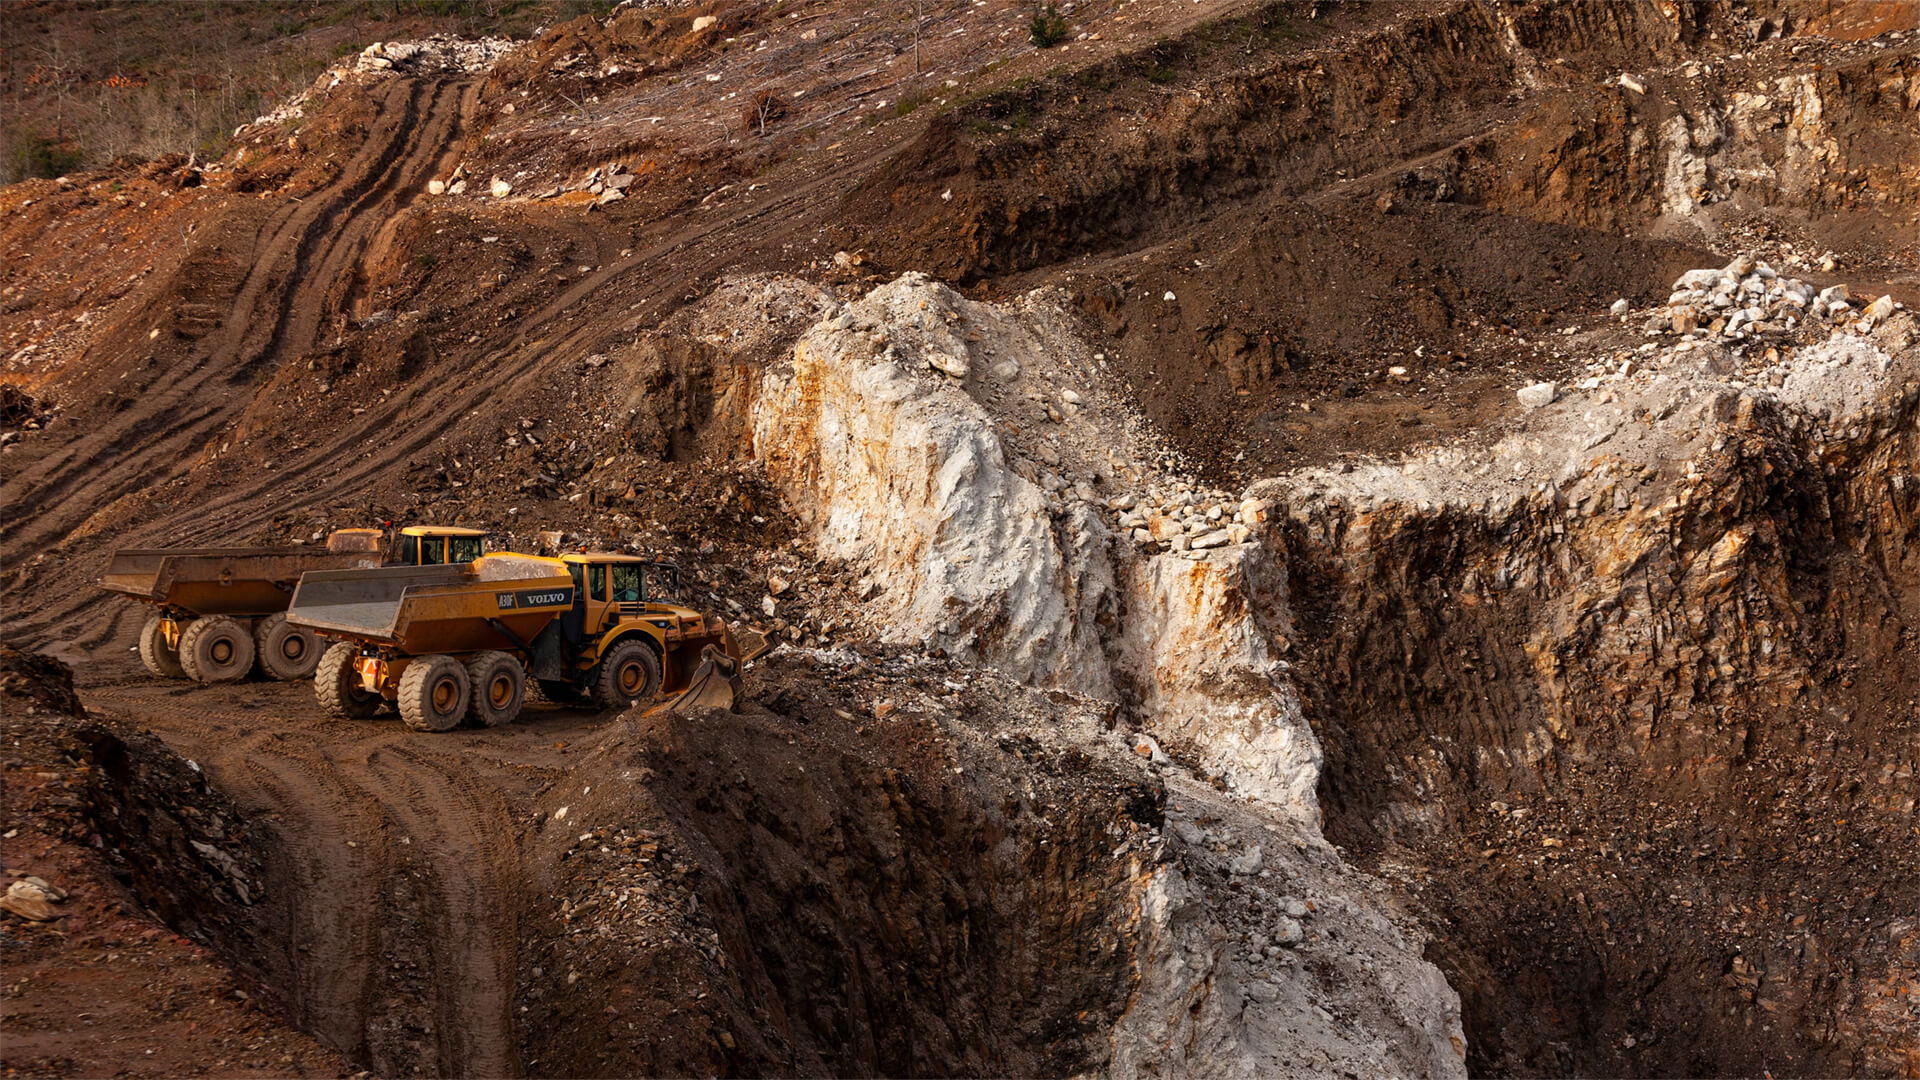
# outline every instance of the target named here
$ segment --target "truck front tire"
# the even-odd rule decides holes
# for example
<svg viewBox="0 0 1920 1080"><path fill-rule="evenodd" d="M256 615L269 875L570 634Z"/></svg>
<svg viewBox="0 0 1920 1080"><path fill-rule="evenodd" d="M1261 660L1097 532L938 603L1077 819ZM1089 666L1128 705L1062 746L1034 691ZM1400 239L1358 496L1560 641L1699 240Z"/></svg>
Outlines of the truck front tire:
<svg viewBox="0 0 1920 1080"><path fill-rule="evenodd" d="M289 681L301 679L313 674L321 657L322 649L318 638L309 630L288 623L285 613L275 613L262 619L254 629L258 665L264 674L276 680Z"/></svg>
<svg viewBox="0 0 1920 1080"><path fill-rule="evenodd" d="M186 673L174 648L167 644L163 627L166 620L163 615L156 614L148 617L140 631L139 652L143 664L153 675L164 678L186 678Z"/></svg>
<svg viewBox="0 0 1920 1080"><path fill-rule="evenodd" d="M252 634L247 625L232 617L220 615L195 619L181 635L177 656L186 675L201 683L222 683L240 680L252 669L256 653Z"/></svg>
<svg viewBox="0 0 1920 1080"><path fill-rule="evenodd" d="M522 710L525 698L525 672L520 662L508 653L489 650L476 656L466 664L471 694L470 717L477 726L492 727L513 723Z"/></svg>
<svg viewBox="0 0 1920 1080"><path fill-rule="evenodd" d="M657 695L661 682L660 660L650 647L637 640L630 639L616 644L602 659L592 685L593 700L598 707L605 710L624 709L637 702L650 701Z"/></svg>
<svg viewBox="0 0 1920 1080"><path fill-rule="evenodd" d="M353 645L345 642L332 645L322 656L314 676L315 693L321 707L328 715L342 719L369 719L377 713L383 702L380 696L364 689L354 665L359 650Z"/></svg>
<svg viewBox="0 0 1920 1080"><path fill-rule="evenodd" d="M472 696L467 669L451 656L435 654L417 658L408 664L400 679L398 701L401 717L408 726L420 731L443 732L456 727L468 712Z"/></svg>

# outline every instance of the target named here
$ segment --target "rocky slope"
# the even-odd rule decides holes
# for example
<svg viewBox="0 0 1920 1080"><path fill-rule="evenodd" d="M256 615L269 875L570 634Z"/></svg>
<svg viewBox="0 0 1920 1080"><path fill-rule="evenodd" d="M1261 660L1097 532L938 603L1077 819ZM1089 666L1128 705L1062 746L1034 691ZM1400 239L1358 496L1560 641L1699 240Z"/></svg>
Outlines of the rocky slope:
<svg viewBox="0 0 1920 1080"><path fill-rule="evenodd" d="M1915 1015L1895 988L1915 959L1913 888L1901 851L1910 845L1916 744L1915 461L1920 365L1912 316L1901 314L1867 336L1845 331L1762 373L1759 385L1715 374L1720 349L1567 398L1485 452L1432 454L1403 466L1300 473L1261 488L1282 505L1303 659L1301 689L1327 746L1330 832L1423 899L1448 940L1435 954L1466 999L1478 1067L1500 1071L1897 1073L1910 1068Z"/></svg>
<svg viewBox="0 0 1920 1080"><path fill-rule="evenodd" d="M82 698L159 733L139 755L172 784L189 756L246 834L243 897L136 777L109 773L97 801L143 897L275 990L301 1025L380 1073L1736 1074L1913 1072L1915 611L1914 53L1912 29L1874 5L1078 3L1059 49L1032 49L1012 0L903 7L708 1L571 19L522 47L444 40L359 51L205 167L163 163L6 188L4 501L21 525L2 536L12 632L75 662ZM127 654L139 613L99 603L88 579L117 544L298 541L383 519L478 523L516 548L614 547L680 561L693 602L763 623L788 646L752 673L742 715L602 718L544 705L522 726L442 737L320 719L295 687L151 685Z"/></svg>

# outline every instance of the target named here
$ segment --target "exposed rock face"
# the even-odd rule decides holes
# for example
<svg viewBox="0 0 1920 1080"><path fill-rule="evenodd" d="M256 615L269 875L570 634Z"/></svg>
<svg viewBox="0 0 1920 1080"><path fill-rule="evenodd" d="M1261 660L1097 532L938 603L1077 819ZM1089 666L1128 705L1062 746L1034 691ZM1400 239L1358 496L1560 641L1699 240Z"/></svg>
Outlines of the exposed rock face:
<svg viewBox="0 0 1920 1080"><path fill-rule="evenodd" d="M1309 471L1255 486L1277 523L1250 531L1265 543L1151 555L1104 531L1088 502L1049 499L999 437L1008 421L977 384L930 368L923 340L896 331L946 300L924 281L904 279L805 335L790 368L770 373L755 411L755 447L812 523L823 552L862 564L889 593L871 613L901 640L928 638L1033 680L1120 698L1173 758L1251 800L1218 820L1269 820L1293 845L1285 858L1257 835L1187 838L1189 848L1219 853L1145 886L1136 1005L1115 1029L1115 1073L1184 1069L1251 1075L1337 1065L1340 1054L1298 1063L1273 1048L1298 1042L1303 1007L1259 951L1228 956L1236 891L1207 892L1208 874L1246 883L1263 871L1298 878L1319 848L1317 783L1332 833L1381 874L1416 864L1408 889L1448 931L1433 948L1462 991L1476 1065L1493 1071L1740 1071L1787 1059L1806 1069L1887 1066L1910 1019L1886 990L1920 946L1911 896L1862 895L1842 868L1850 857L1895 865L1915 767L1912 706L1892 697L1915 678L1916 405L1920 363L1911 316L1854 322L1825 342L1730 378L1720 345L1698 341L1538 408L1492 449L1432 451L1404 465ZM1448 1009L1422 993L1416 1015L1363 1067L1434 1073ZM1428 978L1400 939L1385 934L1361 950L1369 988L1389 969L1411 987ZM1826 941L1852 920L1868 921L1875 944L1847 950L1846 975L1826 952L1795 950L1804 925ZM1795 1034L1760 1039L1728 1016L1792 1016ZM1265 908L1250 920L1281 951L1302 931ZM993 306L971 305L963 315L982 335ZM1845 821L1846 850L1815 839ZM1595 944L1570 943L1561 924L1582 928ZM1647 896L1673 906L1650 919ZM1346 993L1342 1015L1367 1012Z"/></svg>
<svg viewBox="0 0 1920 1080"><path fill-rule="evenodd" d="M868 606L875 625L890 640L929 644L982 660L1024 680L1134 703L1147 726L1236 790L1285 809L1301 823L1315 823L1318 752L1255 613L1271 619L1284 605L1284 574L1255 548L1241 545L1146 558L1108 532L1096 501L1046 490L1053 467L1094 471L1087 445L1126 445L1123 415L1077 408L1048 425L1062 435L1012 450L1006 438L1021 398L1006 399L969 354L1009 359L1030 378L1051 367L1049 354L1068 348L1026 311L970 302L922 275L910 273L804 334L789 365L770 370L753 411L754 452L811 527L821 554L860 565L879 594ZM955 358L974 373L963 380L929 357Z"/></svg>
<svg viewBox="0 0 1920 1080"><path fill-rule="evenodd" d="M980 658L1023 680L1112 694L1096 623L1114 601L1113 577L1105 555L1106 528L1092 508L1074 507L1054 517L1039 486L1014 471L993 420L982 407L940 375L888 351L884 336L859 327L885 324L885 307L918 284L903 281L865 298L850 311L816 325L797 345L790 368L770 372L754 412L753 445L773 481L790 492L823 555L864 566L886 610L885 635Z"/></svg>
<svg viewBox="0 0 1920 1080"><path fill-rule="evenodd" d="M1326 747L1329 832L1372 866L1415 864L1433 883L1408 882L1452 931L1435 951L1465 1000L1476 1069L1512 1072L1898 1071L1908 1066L1914 1015L1885 989L1920 959L1920 888L1907 857L1920 752L1911 687L1920 675L1920 484L1920 353L1911 316L1896 316L1867 339L1844 331L1767 375L1774 391L1731 383L1701 365L1562 403L1473 462L1450 450L1396 469L1299 473L1263 492L1282 507L1303 695Z"/></svg>
<svg viewBox="0 0 1920 1080"><path fill-rule="evenodd" d="M1361 1075L1463 1076L1465 1050L1457 998L1419 951L1411 925L1394 926L1379 884L1347 867L1319 837L1319 749L1287 680L1286 573L1261 545L1239 544L1151 555L1106 530L1090 489L1071 496L1048 476L1088 465L1087 442L1123 445L1123 416L1078 408L1088 395L1070 390L1050 415L1057 435L1015 449L1003 435L1022 426L1026 398L1004 396L998 383L1059 370L1059 348L1031 312L969 302L919 275L908 275L809 329L786 364L768 370L752 414L754 452L809 529L822 555L854 563L880 593L866 607L881 635L981 660L1029 683L1066 687L1130 705L1129 718L1159 737L1179 761L1218 781L1231 795L1171 773L1169 853L1137 881L1138 924L1131 938L1135 991L1111 1033L1113 1075L1319 1076L1340 1068ZM1239 531L1259 527L1265 507L1251 502Z"/></svg>
<svg viewBox="0 0 1920 1080"><path fill-rule="evenodd" d="M1286 809L1294 820L1317 828L1320 746L1304 719L1273 642L1287 640L1284 568L1258 547L1235 547L1196 561L1165 554L1131 564L1127 575L1127 613L1121 649L1121 672L1156 735L1210 773L1223 776L1234 790Z"/></svg>

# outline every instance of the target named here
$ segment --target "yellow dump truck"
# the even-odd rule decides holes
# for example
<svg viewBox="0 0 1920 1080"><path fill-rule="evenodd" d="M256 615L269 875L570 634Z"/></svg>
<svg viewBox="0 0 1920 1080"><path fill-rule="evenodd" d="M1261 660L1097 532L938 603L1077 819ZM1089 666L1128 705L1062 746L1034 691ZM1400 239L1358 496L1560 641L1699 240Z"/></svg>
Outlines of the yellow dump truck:
<svg viewBox="0 0 1920 1080"><path fill-rule="evenodd" d="M288 623L284 615L300 577L307 571L370 568L383 565L383 535L380 529L334 530L323 547L122 549L114 553L99 586L154 606L140 633L139 650L143 663L154 675L213 683L240 679L256 666L268 678L291 681L311 676L321 657L320 644L312 632ZM408 526L387 548L386 559L410 564L468 561L481 556L485 531L447 526Z"/></svg>
<svg viewBox="0 0 1920 1080"><path fill-rule="evenodd" d="M310 572L301 579L288 612L289 621L338 642L327 649L315 674L315 694L328 713L344 718L367 718L392 701L409 727L444 732L466 720L487 727L513 722L523 709L529 677L553 700L589 698L601 708L622 708L667 692L682 691L718 662L729 676L745 658L724 620L651 597L661 575L678 580L671 565L619 554L581 553L554 558L495 552L465 564Z"/></svg>
<svg viewBox="0 0 1920 1080"><path fill-rule="evenodd" d="M239 679L256 665L270 678L289 680L310 676L321 655L313 634L287 624L284 613L299 577L308 570L377 566L380 561L380 532L371 528L334 531L325 547L125 549L114 552L99 586L154 606L139 635L139 653L144 664L154 675L213 683Z"/></svg>

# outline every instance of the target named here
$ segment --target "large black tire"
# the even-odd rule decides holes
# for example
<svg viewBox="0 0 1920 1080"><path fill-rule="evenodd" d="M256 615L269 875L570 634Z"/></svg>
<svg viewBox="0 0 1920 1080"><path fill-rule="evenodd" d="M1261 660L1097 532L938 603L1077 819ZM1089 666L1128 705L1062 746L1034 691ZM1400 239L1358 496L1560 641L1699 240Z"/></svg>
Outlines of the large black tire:
<svg viewBox="0 0 1920 1080"><path fill-rule="evenodd" d="M435 654L420 657L409 663L401 677L398 693L398 704L402 719L408 726L420 731L443 732L456 727L467 714L472 696L467 669L451 656Z"/></svg>
<svg viewBox="0 0 1920 1080"><path fill-rule="evenodd" d="M142 662L151 673L158 677L178 679L187 677L174 648L167 644L163 628L165 617L159 614L148 616L140 632L139 651Z"/></svg>
<svg viewBox="0 0 1920 1080"><path fill-rule="evenodd" d="M470 719L476 726L493 727L511 723L518 718L525 701L525 671L518 660L505 652L489 651L474 656L466 665L471 693Z"/></svg>
<svg viewBox="0 0 1920 1080"><path fill-rule="evenodd" d="M651 701L658 692L661 682L660 661L653 649L639 640L630 639L616 644L602 659L592 678L592 695L594 703L603 710L624 709L637 702Z"/></svg>
<svg viewBox="0 0 1920 1080"><path fill-rule="evenodd" d="M228 616L212 616L195 619L181 635L177 656L187 676L201 683L222 683L240 680L252 669L256 652L252 634L245 622Z"/></svg>
<svg viewBox="0 0 1920 1080"><path fill-rule="evenodd" d="M343 719L369 719L378 712L383 702L380 696L364 688L354 667L354 662L358 655L358 647L344 642L332 645L323 655L315 671L314 682L316 696L323 710L329 715Z"/></svg>
<svg viewBox="0 0 1920 1080"><path fill-rule="evenodd" d="M254 629L258 665L263 674L275 680L292 681L308 677L315 671L323 651L320 641L312 631L289 623L284 613L275 613L260 620Z"/></svg>

